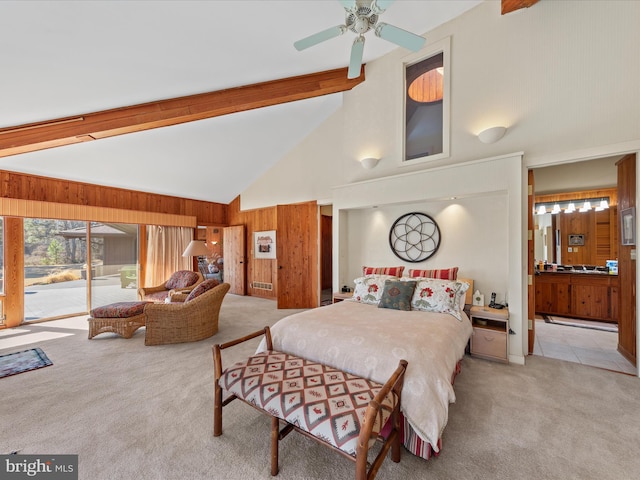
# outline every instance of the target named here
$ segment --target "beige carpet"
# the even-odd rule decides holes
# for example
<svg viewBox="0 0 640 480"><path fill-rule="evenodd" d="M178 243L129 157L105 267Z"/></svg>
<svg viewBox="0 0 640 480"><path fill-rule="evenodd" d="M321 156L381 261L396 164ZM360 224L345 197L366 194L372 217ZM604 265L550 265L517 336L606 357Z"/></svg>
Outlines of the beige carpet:
<svg viewBox="0 0 640 480"><path fill-rule="evenodd" d="M22 454L79 454L79 478L84 480L119 479L269 479L269 419L238 401L225 408L223 437L212 437L212 344L235 338L273 322L292 311L277 311L273 301L228 295L222 305L219 335L204 341L188 344L144 347L144 328L127 340L106 333L88 341L85 319L66 320L21 327L18 332L0 332L0 353L40 346L54 363L48 368L0 379L0 454L18 450ZM405 452L399 465L387 460L378 474L378 479L632 479L640 470L640 459L636 452L640 439L640 379L626 375L541 357L528 357L526 366L505 365L467 357L456 381L457 403L450 407L449 423L443 435L444 449L439 457L426 462ZM353 464L301 435L291 434L281 444L280 479L352 479ZM17 347L16 342L35 334L52 338ZM257 341L232 353L238 358L254 351Z"/></svg>

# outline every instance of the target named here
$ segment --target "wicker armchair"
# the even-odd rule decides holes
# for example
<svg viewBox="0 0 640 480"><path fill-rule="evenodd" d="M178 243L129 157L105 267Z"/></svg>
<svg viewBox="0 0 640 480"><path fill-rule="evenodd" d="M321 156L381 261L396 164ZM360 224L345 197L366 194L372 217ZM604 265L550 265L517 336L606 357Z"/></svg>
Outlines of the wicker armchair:
<svg viewBox="0 0 640 480"><path fill-rule="evenodd" d="M196 297L180 303L172 303L162 304L156 303L147 305L144 311L146 319L145 345L158 345L198 341L215 335L218 330L219 313L223 299L231 286L226 283L222 283Z"/></svg>
<svg viewBox="0 0 640 480"><path fill-rule="evenodd" d="M144 301L163 302L173 293L181 291L189 292L196 286L204 281L204 278L200 272L195 272L187 270L181 270L172 274L168 280L162 284L157 286L139 288L138 292L140 299Z"/></svg>

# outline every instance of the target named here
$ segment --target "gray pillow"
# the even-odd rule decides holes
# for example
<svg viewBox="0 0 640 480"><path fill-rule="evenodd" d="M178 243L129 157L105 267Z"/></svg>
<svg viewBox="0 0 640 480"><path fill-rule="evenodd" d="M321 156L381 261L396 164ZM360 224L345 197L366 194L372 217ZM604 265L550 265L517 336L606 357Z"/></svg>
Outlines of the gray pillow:
<svg viewBox="0 0 640 480"><path fill-rule="evenodd" d="M386 280L383 291L378 307L379 308L386 308L407 311L411 310L411 302L417 281Z"/></svg>

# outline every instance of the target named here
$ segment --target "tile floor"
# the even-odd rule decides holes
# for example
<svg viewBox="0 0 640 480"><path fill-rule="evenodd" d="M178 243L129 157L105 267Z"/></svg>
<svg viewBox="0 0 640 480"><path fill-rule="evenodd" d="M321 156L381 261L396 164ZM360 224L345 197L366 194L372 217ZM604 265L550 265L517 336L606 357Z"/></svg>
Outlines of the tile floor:
<svg viewBox="0 0 640 480"><path fill-rule="evenodd" d="M535 331L536 336L533 354L598 367L629 374L637 375L637 369L617 351L618 336L616 332L603 331L584 328L547 323L542 319L536 319Z"/></svg>

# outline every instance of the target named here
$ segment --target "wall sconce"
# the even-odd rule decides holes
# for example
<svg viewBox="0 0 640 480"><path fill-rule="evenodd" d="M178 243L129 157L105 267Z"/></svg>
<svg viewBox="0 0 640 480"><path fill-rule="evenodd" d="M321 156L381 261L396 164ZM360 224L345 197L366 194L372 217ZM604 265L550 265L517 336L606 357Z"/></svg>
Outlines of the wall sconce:
<svg viewBox="0 0 640 480"><path fill-rule="evenodd" d="M369 158L365 158L360 161L361 165L366 169L371 169L375 167L378 163L379 159L371 157L367 157Z"/></svg>
<svg viewBox="0 0 640 480"><path fill-rule="evenodd" d="M484 130L477 135L480 141L486 144L491 144L496 142L504 136L506 132L506 127L500 126L496 126Z"/></svg>

